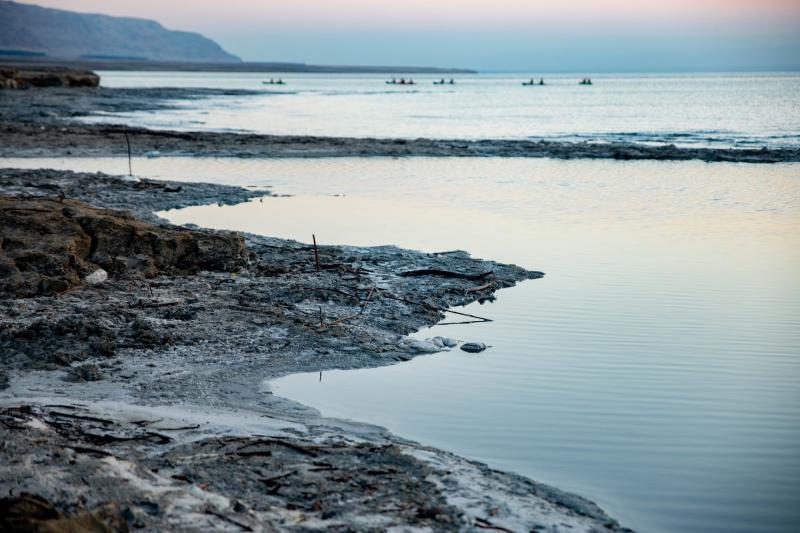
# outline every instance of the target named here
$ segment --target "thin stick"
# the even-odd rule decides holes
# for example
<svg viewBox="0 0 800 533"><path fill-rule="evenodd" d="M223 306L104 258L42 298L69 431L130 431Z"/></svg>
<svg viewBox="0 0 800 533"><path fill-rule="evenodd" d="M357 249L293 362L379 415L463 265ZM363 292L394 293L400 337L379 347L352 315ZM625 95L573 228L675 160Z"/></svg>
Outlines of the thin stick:
<svg viewBox="0 0 800 533"><path fill-rule="evenodd" d="M510 533L514 532L510 530L501 526L498 526L493 524L487 520L480 518L475 518L475 526L482 529L488 529Z"/></svg>
<svg viewBox="0 0 800 533"><path fill-rule="evenodd" d="M321 271L320 270L320 262L319 257L316 240L315 235L312 234L313 243L316 267L317 272Z"/></svg>
<svg viewBox="0 0 800 533"><path fill-rule="evenodd" d="M455 322L442 322L435 324L436 326L453 325L459 325L477 323L483 323L487 321L488 320L482 319L480 320L471 320Z"/></svg>
<svg viewBox="0 0 800 533"><path fill-rule="evenodd" d="M446 313L450 313L476 319L485 322L490 322L494 321L491 319L452 310L442 308L422 302L416 302L395 296L383 290L378 289L381 295L388 298L403 302L408 304L422 306L434 310Z"/></svg>
<svg viewBox="0 0 800 533"><path fill-rule="evenodd" d="M465 289L465 294L469 294L475 292L477 292L491 288L495 285L494 281L491 281L487 283L486 284L470 288L466 290Z"/></svg>
<svg viewBox="0 0 800 533"><path fill-rule="evenodd" d="M126 140L128 154L129 172L129 176L132 176L132 172L131 153L131 147L128 134L127 132L123 132Z"/></svg>

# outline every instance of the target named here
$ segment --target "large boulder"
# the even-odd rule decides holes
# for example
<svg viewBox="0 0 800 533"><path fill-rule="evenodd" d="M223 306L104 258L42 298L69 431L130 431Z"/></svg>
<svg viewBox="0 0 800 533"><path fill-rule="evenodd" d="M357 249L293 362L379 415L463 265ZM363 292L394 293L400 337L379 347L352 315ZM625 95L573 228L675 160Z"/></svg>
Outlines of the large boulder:
<svg viewBox="0 0 800 533"><path fill-rule="evenodd" d="M236 234L198 231L146 223L125 212L95 208L78 201L53 199L0 196L0 296L24 297L58 293L105 279L105 275L97 276L100 268L111 278L151 277L164 274L190 274L201 270L236 271L245 264L246 252L243 238Z"/></svg>
<svg viewBox="0 0 800 533"><path fill-rule="evenodd" d="M0 68L0 89L24 89L32 87L99 87L100 77L95 72L58 67L21 67L19 68Z"/></svg>

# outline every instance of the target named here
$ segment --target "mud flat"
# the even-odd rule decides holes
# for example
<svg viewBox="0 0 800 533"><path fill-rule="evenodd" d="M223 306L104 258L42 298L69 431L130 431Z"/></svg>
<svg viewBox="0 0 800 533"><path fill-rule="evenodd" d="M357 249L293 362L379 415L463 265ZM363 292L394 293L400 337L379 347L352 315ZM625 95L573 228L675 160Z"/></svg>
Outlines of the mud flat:
<svg viewBox="0 0 800 533"><path fill-rule="evenodd" d="M800 148L758 149L683 148L672 145L655 146L631 143L581 143L517 140L473 140L395 139L265 135L241 133L155 130L116 125L75 124L75 118L94 115L133 111L166 109L175 106L174 101L213 96L257 94L256 91L148 88L144 89L34 89L26 91L5 91L0 94L0 157L116 156L128 153L123 134L128 132L136 155L154 152L167 156L263 157L339 157L372 156L407 157L413 156L458 157L545 157L561 159L689 160L760 163L800 162Z"/></svg>
<svg viewBox="0 0 800 533"><path fill-rule="evenodd" d="M409 339L406 335L441 319L448 308L478 300L492 301L495 291L543 274L474 258L458 251L429 254L390 247L318 247L267 237L171 226L158 219L151 211L208 202L259 201L253 191L220 185L139 181L98 174L6 169L0 172L1 260L4 280L24 274L30 283L8 285L0 300L0 486L0 529L7 531L125 531L131 529L183 531L241 531L310 530L375 531L426 528L439 531L627 531L594 504L582 498L388 433L375 426L324 418L311 409L271 394L263 380L295 372L386 365L443 349L437 343ZM35 280L72 276L64 287ZM138 238L119 239L121 231ZM107 277L91 277L100 269Z"/></svg>

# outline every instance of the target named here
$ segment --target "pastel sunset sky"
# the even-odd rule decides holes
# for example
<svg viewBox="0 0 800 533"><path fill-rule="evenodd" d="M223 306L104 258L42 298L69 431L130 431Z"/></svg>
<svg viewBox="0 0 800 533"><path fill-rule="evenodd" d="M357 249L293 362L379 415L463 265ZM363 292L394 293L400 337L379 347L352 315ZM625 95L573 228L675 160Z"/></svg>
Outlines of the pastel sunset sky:
<svg viewBox="0 0 800 533"><path fill-rule="evenodd" d="M43 0L29 0L25 3L85 12L156 19L168 28L199 32L218 41L225 49L250 61L265 60L336 64L403 64L471 67L483 70L626 70L800 68L800 0L357 0Z"/></svg>

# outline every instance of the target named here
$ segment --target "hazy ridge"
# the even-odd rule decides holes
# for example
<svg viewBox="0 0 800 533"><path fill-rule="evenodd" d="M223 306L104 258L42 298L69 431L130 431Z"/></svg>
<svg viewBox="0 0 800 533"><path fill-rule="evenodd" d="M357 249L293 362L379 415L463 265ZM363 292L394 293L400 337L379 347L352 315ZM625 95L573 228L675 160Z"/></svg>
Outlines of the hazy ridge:
<svg viewBox="0 0 800 533"><path fill-rule="evenodd" d="M94 14L84 14L0 0L0 55L33 55L67 59L95 59L239 63L241 59L223 50L216 42L196 33L168 30L155 21L135 18L125 18Z"/></svg>

